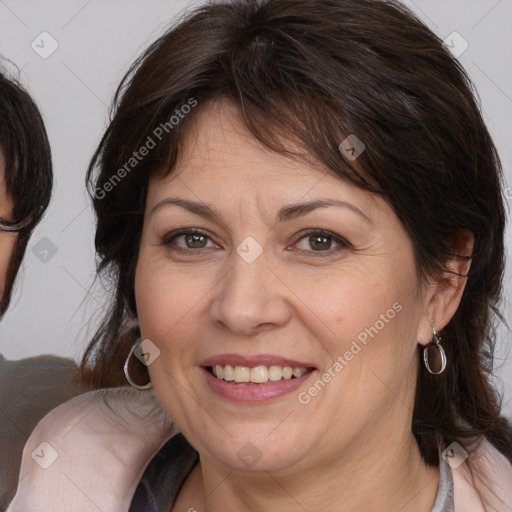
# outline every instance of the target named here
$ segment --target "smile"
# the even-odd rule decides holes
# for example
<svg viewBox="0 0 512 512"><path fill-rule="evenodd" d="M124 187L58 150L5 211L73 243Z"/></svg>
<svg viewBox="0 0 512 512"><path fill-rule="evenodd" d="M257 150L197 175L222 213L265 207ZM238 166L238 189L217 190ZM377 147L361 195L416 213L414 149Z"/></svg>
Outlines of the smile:
<svg viewBox="0 0 512 512"><path fill-rule="evenodd" d="M220 354L200 362L200 369L210 390L223 399L236 402L254 403L264 403L293 393L314 375L318 373L317 368L308 362L290 359L270 354L247 355L227 354Z"/></svg>
<svg viewBox="0 0 512 512"><path fill-rule="evenodd" d="M264 384L268 382L278 382L282 380L288 380L301 377L313 368L271 365L267 366L261 365L252 367L239 365L233 366L228 364L224 365L218 364L207 368L210 373L215 377L226 382L243 383Z"/></svg>

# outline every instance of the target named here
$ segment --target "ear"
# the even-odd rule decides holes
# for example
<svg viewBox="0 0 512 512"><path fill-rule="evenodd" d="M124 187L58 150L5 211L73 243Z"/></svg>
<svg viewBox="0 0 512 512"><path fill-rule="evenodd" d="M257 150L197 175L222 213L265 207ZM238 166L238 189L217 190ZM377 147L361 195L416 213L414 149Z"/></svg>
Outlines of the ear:
<svg viewBox="0 0 512 512"><path fill-rule="evenodd" d="M437 331L441 331L449 322L458 308L465 288L470 267L474 244L473 234L467 230L460 230L454 238L452 258L445 264L444 269L437 278L431 281L427 287L425 302L425 309L418 332L418 343L425 346L432 341L432 322Z"/></svg>

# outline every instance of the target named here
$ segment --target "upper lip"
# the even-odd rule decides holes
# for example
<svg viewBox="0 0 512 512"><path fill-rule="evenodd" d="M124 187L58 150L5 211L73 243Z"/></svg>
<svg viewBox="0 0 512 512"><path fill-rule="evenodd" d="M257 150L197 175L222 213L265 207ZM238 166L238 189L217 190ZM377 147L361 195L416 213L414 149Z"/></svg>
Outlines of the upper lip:
<svg viewBox="0 0 512 512"><path fill-rule="evenodd" d="M237 354L220 354L207 358L199 364L204 367L219 365L244 366L246 367L267 366L283 366L310 368L315 367L312 364L270 354L250 355L245 356Z"/></svg>

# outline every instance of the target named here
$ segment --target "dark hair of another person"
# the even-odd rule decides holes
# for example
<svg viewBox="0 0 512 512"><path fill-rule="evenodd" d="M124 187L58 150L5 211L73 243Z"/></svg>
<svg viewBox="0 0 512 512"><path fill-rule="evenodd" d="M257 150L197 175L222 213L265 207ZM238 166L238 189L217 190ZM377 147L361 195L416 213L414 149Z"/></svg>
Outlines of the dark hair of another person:
<svg viewBox="0 0 512 512"><path fill-rule="evenodd" d="M0 150L3 154L5 162L5 173L4 178L7 194L13 200L14 208L12 213L14 220L0 219L1 224L0 229L17 232L17 239L8 266L5 286L3 295L0 299L0 317L4 313L9 305L15 280L28 244L29 238L48 207L51 197L53 181L51 150L42 117L34 101L18 82L6 77L0 70Z"/></svg>
<svg viewBox="0 0 512 512"><path fill-rule="evenodd" d="M123 80L115 96L112 120L90 164L88 179L97 218L96 247L99 256L98 271L113 284L115 296L110 310L90 343L82 361L82 371L93 387L126 386L122 365L139 332L127 327L137 318L134 282L149 177L171 174L184 143L188 127L203 104L225 97L236 103L248 130L267 147L286 156L302 158L286 143L293 140L340 178L383 197L394 210L412 241L418 273L423 282L446 269L445 263L456 256L461 234L472 232L475 241L467 283L459 308L441 334L449 365L442 375L429 375L420 360L412 426L424 461L437 465L439 436L467 447L484 436L512 461L512 435L505 419L500 416L501 401L492 384L493 354L504 263L504 209L499 158L475 100L469 77L436 36L399 2L379 0L235 0L212 3L192 11L153 44L136 61ZM192 98L199 104L158 142L153 132ZM338 145L350 134L355 134L367 149L353 162L343 156ZM128 172L118 173L150 137L158 144ZM146 383L148 376L142 364L131 373Z"/></svg>

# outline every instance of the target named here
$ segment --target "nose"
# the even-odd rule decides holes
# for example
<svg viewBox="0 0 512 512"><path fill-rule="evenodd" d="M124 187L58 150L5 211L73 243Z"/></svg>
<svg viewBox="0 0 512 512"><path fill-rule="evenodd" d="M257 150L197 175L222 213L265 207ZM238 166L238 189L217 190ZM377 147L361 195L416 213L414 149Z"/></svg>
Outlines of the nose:
<svg viewBox="0 0 512 512"><path fill-rule="evenodd" d="M210 317L213 323L238 335L249 336L284 326L289 322L291 315L291 309L286 296L287 288L267 265L263 257L258 258L255 262L248 263L234 253L232 267L216 288L217 293L210 306Z"/></svg>

